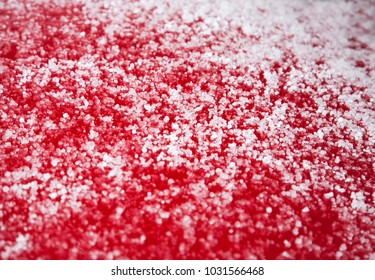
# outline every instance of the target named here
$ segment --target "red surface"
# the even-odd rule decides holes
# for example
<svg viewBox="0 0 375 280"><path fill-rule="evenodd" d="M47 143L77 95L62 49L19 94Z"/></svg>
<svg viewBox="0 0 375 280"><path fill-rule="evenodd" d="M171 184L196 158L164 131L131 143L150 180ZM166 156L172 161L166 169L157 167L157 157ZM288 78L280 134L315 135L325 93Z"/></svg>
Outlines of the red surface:
<svg viewBox="0 0 375 280"><path fill-rule="evenodd" d="M234 1L211 1L202 3L191 1L156 1L152 4L141 1L82 1L0 1L0 258L5 259L334 259L375 259L375 230L374 157L375 151L374 98L375 64L372 1Z"/></svg>

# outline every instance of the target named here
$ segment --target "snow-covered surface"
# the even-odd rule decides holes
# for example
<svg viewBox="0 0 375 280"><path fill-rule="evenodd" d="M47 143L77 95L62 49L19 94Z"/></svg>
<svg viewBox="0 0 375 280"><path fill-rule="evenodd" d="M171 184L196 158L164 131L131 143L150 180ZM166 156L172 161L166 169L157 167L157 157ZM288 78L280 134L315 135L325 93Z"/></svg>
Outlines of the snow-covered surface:
<svg viewBox="0 0 375 280"><path fill-rule="evenodd" d="M375 258L375 29L374 1L263 1L200 1L196 0L170 1L70 1L23 1L1 0L0 9L0 259L368 259Z"/></svg>

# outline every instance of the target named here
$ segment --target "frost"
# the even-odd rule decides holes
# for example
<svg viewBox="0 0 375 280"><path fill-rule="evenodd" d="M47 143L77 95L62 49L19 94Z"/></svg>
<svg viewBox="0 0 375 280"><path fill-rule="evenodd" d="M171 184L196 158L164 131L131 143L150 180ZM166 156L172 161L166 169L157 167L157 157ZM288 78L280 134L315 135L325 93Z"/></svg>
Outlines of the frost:
<svg viewBox="0 0 375 280"><path fill-rule="evenodd" d="M364 195L362 191L358 191L360 192L352 192L351 195L352 200L351 207L356 210L363 211L361 212L366 212L367 208L367 206L364 200L365 199Z"/></svg>
<svg viewBox="0 0 375 280"><path fill-rule="evenodd" d="M99 133L92 129L90 129L89 135L89 139L91 139L91 140L95 138L99 135Z"/></svg>
<svg viewBox="0 0 375 280"><path fill-rule="evenodd" d="M170 100L173 101L178 101L182 100L182 98L178 91L176 90L171 89L169 93L170 93Z"/></svg>
<svg viewBox="0 0 375 280"><path fill-rule="evenodd" d="M117 207L116 210L115 215L116 219L120 219L121 216L125 210L125 209L121 207Z"/></svg>
<svg viewBox="0 0 375 280"><path fill-rule="evenodd" d="M262 160L264 163L269 164L272 162L272 157L268 155L269 156L265 156Z"/></svg>
<svg viewBox="0 0 375 280"><path fill-rule="evenodd" d="M58 195L57 193L50 193L49 196L51 199L55 199Z"/></svg>
<svg viewBox="0 0 375 280"><path fill-rule="evenodd" d="M3 136L3 140L6 141L11 138L12 138L13 134L12 130L8 130L10 129L6 130Z"/></svg>
<svg viewBox="0 0 375 280"><path fill-rule="evenodd" d="M375 141L373 34L369 32L374 17L367 12L371 1L220 1L139 1L93 1L57 1L52 5L40 0L36 6L9 1L2 5L7 16L1 20L4 44L0 58L1 169L0 184L4 198L0 203L0 232L14 233L2 243L2 258L23 258L27 256L50 256L31 243L37 232L44 241L53 235L56 246L68 253L67 257L116 258L138 257L159 258L194 257L239 259L270 258L269 244L281 243L282 249L276 257L293 259L299 256L312 256L320 258L370 258L375 196L371 191L375 165L373 158ZM339 232L342 242L315 243L314 225L324 225L324 219L333 215L340 219L330 225L331 231L318 232L321 238L330 241ZM60 237L65 228L75 229L68 242ZM156 226L144 226L145 218ZM160 236L154 241L155 228ZM80 253L80 247L89 249Z"/></svg>
<svg viewBox="0 0 375 280"><path fill-rule="evenodd" d="M185 215L182 220L182 222L185 227L189 227L191 225L192 221L192 218L191 220L190 216Z"/></svg>
<svg viewBox="0 0 375 280"><path fill-rule="evenodd" d="M302 238L296 238L295 241L295 243L297 246L302 245Z"/></svg>
<svg viewBox="0 0 375 280"><path fill-rule="evenodd" d="M15 242L13 246L9 246L5 247L5 252L4 250L1 254L1 256L3 259L7 259L14 254L16 254L16 255L27 249L27 248L30 244L29 243L30 235L28 234L22 235L24 234L18 234L18 235Z"/></svg>
<svg viewBox="0 0 375 280"><path fill-rule="evenodd" d="M145 235L141 235L139 239L140 244L144 244L144 243L146 240L147 239Z"/></svg>
<svg viewBox="0 0 375 280"><path fill-rule="evenodd" d="M147 104L145 104L144 107L145 110L149 112L152 112L153 108L151 105Z"/></svg>
<svg viewBox="0 0 375 280"><path fill-rule="evenodd" d="M93 151L95 147L95 143L93 141L89 141L87 142L86 143L85 147L88 151L92 152Z"/></svg>
<svg viewBox="0 0 375 280"><path fill-rule="evenodd" d="M329 193L324 194L324 197L327 199L332 198L334 196L333 192L329 192Z"/></svg>
<svg viewBox="0 0 375 280"><path fill-rule="evenodd" d="M284 242L285 247L290 248L291 247L291 243L287 240L282 241Z"/></svg>
<svg viewBox="0 0 375 280"><path fill-rule="evenodd" d="M323 139L324 135L324 131L323 133L322 129L319 129L316 134L317 134L320 139Z"/></svg>
<svg viewBox="0 0 375 280"><path fill-rule="evenodd" d="M347 250L347 246L344 242L342 245L341 243L339 250L343 252Z"/></svg>
<svg viewBox="0 0 375 280"><path fill-rule="evenodd" d="M51 160L51 165L55 167L57 166L60 160L56 158L55 158Z"/></svg>

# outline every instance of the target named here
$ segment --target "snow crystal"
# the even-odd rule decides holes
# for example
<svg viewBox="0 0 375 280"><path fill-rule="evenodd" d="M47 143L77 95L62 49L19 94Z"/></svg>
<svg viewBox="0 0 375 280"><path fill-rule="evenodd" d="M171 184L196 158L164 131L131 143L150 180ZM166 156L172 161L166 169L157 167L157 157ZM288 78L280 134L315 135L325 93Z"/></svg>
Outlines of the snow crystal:
<svg viewBox="0 0 375 280"><path fill-rule="evenodd" d="M339 250L342 251L342 252L347 250L347 246L344 242L342 245L341 243Z"/></svg>
<svg viewBox="0 0 375 280"><path fill-rule="evenodd" d="M297 238L295 239L295 243L298 247L298 245L302 245L302 238Z"/></svg>
<svg viewBox="0 0 375 280"><path fill-rule="evenodd" d="M270 164L272 161L272 157L270 155L266 155L268 156L263 157L262 161L267 164Z"/></svg>
<svg viewBox="0 0 375 280"><path fill-rule="evenodd" d="M58 165L59 161L59 159L55 158L51 160L51 165L55 167Z"/></svg>
<svg viewBox="0 0 375 280"><path fill-rule="evenodd" d="M178 101L182 100L182 96L180 94L177 90L172 89L169 91L170 95L170 100L173 101Z"/></svg>
<svg viewBox="0 0 375 280"><path fill-rule="evenodd" d="M98 132L94 131L96 130L90 129L89 135L89 139L93 139L97 137L99 135Z"/></svg>
<svg viewBox="0 0 375 280"><path fill-rule="evenodd" d="M56 225L56 244L69 253L68 259L81 256L78 243L89 250L86 255L93 258L125 258L129 256L156 258L175 257L236 258L275 257L269 247L273 244L285 245L278 258L309 256L324 258L370 258L371 216L374 212L375 194L369 194L374 171L373 78L372 36L366 30L372 17L359 12L363 4L371 1L338 2L332 5L326 1L221 1L200 3L196 1L131 1L125 6L120 0L100 1L64 1L52 7L39 0L40 10L28 5L27 22L13 0L3 7L11 20L2 20L6 44L0 58L0 112L2 124L0 149L4 151L0 182L5 199L0 204L0 215L10 216L0 224L0 240L4 227L18 239L3 244L2 258L23 258L40 254L40 246L33 246L26 235L19 235L19 229L35 234L35 228L47 228L42 237L49 235L47 222ZM338 231L342 239L339 251L334 241L316 245L312 240L315 235L329 241ZM310 223L324 224L332 214L341 220L323 232L320 226L311 227ZM75 228L69 244L60 237L63 223ZM160 235L155 246L146 241L156 228ZM95 219L105 218L105 223L88 224L91 211ZM289 241L274 233L279 230L293 235ZM140 224L144 215L157 226ZM247 238L254 238L253 247L242 246ZM195 222L205 229L196 234ZM83 219L69 219L76 211ZM222 244L222 232L229 238ZM272 236L271 242L264 241L264 236ZM49 258L51 253L44 250L42 255ZM88 238L78 238L85 231ZM252 234L259 229L263 234Z"/></svg>
<svg viewBox="0 0 375 280"><path fill-rule="evenodd" d="M160 212L160 217L164 219L165 219L169 218L170 214L169 212Z"/></svg>
<svg viewBox="0 0 375 280"><path fill-rule="evenodd" d="M92 141L87 141L85 147L89 152L90 150L90 152L94 150L95 146L95 143Z"/></svg>
<svg viewBox="0 0 375 280"><path fill-rule="evenodd" d="M106 116L102 117L103 121L106 122L111 123L113 119L113 117L111 116Z"/></svg>
<svg viewBox="0 0 375 280"><path fill-rule="evenodd" d="M223 202L224 206L226 204L230 204L228 203L232 202L233 198L231 194L228 192L223 192L222 194Z"/></svg>
<svg viewBox="0 0 375 280"><path fill-rule="evenodd" d="M343 252L341 251L337 251L335 255L337 259L341 258L343 256Z"/></svg>
<svg viewBox="0 0 375 280"><path fill-rule="evenodd" d="M327 199L331 198L335 195L334 194L333 192L329 192L329 193L324 194L324 197Z"/></svg>
<svg viewBox="0 0 375 280"><path fill-rule="evenodd" d="M291 247L291 243L287 240L284 240L283 242L285 246L285 247L290 248Z"/></svg>
<svg viewBox="0 0 375 280"><path fill-rule="evenodd" d="M7 129L4 134L3 136L3 140L6 141L11 138L12 138L13 134L12 130L8 129Z"/></svg>
<svg viewBox="0 0 375 280"><path fill-rule="evenodd" d="M125 209L121 207L117 207L115 211L116 211L115 214L116 219L120 219L121 216L125 210Z"/></svg>
<svg viewBox="0 0 375 280"><path fill-rule="evenodd" d="M57 128L56 124L52 121L51 120L47 120L44 124L45 127L51 129L55 129Z"/></svg>
<svg viewBox="0 0 375 280"><path fill-rule="evenodd" d="M322 129L319 129L316 133L320 139L323 139L324 135L324 131L323 133Z"/></svg>
<svg viewBox="0 0 375 280"><path fill-rule="evenodd" d="M352 201L351 206L353 209L365 212L367 210L367 206L364 200L365 199L364 195L362 191L357 191L359 192L352 192L351 195Z"/></svg>
<svg viewBox="0 0 375 280"><path fill-rule="evenodd" d="M50 193L49 196L51 199L55 199L58 195L58 194L54 192L55 193Z"/></svg>
<svg viewBox="0 0 375 280"><path fill-rule="evenodd" d="M185 215L182 220L182 222L185 227L189 227L191 225L192 221L191 217L186 215Z"/></svg>
<svg viewBox="0 0 375 280"><path fill-rule="evenodd" d="M143 234L142 234L139 239L140 244L144 244L144 243L146 240L147 239L145 235Z"/></svg>
<svg viewBox="0 0 375 280"><path fill-rule="evenodd" d="M29 234L18 234L18 235L15 242L13 246L9 246L5 247L5 252L4 250L1 254L1 257L4 259L8 259L10 255L14 254L18 254L23 251L27 249L30 236Z"/></svg>
<svg viewBox="0 0 375 280"><path fill-rule="evenodd" d="M151 105L147 104L145 104L144 107L145 110L149 112L152 112L153 108Z"/></svg>

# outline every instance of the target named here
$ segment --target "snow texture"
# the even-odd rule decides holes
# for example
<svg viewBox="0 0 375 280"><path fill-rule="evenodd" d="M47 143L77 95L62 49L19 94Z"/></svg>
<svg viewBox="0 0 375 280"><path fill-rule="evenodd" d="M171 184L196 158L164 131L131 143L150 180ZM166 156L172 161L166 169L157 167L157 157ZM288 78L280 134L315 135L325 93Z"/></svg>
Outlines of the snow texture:
<svg viewBox="0 0 375 280"><path fill-rule="evenodd" d="M0 5L0 259L372 259L375 254L375 7L373 0L342 1L196 0L171 1L167 0L81 0L1 0Z"/></svg>

